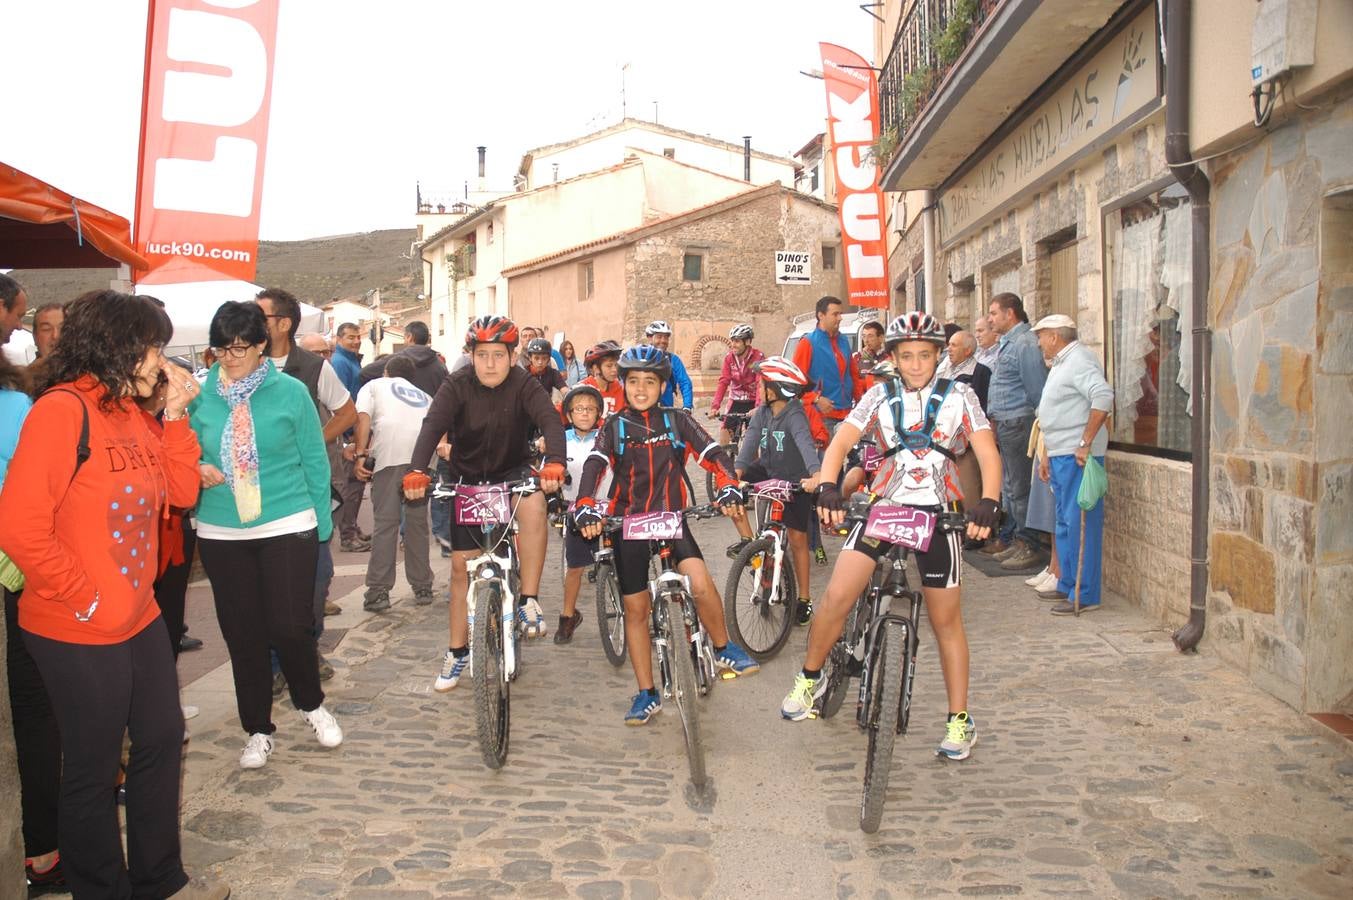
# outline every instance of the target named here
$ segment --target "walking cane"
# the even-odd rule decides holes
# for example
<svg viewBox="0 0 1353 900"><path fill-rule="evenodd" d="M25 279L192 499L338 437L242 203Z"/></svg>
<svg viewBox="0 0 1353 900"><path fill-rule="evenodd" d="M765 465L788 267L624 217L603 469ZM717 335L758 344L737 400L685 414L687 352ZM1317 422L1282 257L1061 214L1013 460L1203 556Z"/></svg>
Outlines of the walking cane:
<svg viewBox="0 0 1353 900"><path fill-rule="evenodd" d="M1080 509L1080 523L1078 557L1075 589L1074 596L1074 614L1077 618L1080 613L1081 586L1084 556L1086 517L1086 510Z"/></svg>

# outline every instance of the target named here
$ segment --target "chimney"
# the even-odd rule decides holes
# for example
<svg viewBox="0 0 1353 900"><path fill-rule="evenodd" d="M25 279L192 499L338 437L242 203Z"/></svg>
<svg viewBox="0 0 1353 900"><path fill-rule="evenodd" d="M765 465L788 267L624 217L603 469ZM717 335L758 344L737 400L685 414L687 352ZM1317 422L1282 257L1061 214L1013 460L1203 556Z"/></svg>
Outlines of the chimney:
<svg viewBox="0 0 1353 900"><path fill-rule="evenodd" d="M477 146L478 162L478 178L482 180L485 178L485 168L486 146Z"/></svg>
<svg viewBox="0 0 1353 900"><path fill-rule="evenodd" d="M751 182L751 136L748 135L743 137L744 143L744 181Z"/></svg>

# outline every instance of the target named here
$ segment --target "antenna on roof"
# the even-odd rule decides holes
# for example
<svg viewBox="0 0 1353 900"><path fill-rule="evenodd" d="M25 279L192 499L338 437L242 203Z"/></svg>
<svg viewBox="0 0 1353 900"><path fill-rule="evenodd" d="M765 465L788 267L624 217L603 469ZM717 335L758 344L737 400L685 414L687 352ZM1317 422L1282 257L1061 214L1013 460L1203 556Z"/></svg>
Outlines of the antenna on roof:
<svg viewBox="0 0 1353 900"><path fill-rule="evenodd" d="M628 61L621 66L621 90L622 122L627 116L626 89L626 73L630 66Z"/></svg>

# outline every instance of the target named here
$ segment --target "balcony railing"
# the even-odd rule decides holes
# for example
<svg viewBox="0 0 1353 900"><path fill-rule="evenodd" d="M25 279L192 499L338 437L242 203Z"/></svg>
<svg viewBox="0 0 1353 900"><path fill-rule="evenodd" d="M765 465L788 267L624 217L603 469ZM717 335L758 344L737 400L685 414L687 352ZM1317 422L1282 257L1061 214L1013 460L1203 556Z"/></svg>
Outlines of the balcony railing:
<svg viewBox="0 0 1353 900"><path fill-rule="evenodd" d="M914 0L902 16L891 48L880 75L880 100L881 130L879 162L886 165L931 98L935 94L982 25L1006 0Z"/></svg>

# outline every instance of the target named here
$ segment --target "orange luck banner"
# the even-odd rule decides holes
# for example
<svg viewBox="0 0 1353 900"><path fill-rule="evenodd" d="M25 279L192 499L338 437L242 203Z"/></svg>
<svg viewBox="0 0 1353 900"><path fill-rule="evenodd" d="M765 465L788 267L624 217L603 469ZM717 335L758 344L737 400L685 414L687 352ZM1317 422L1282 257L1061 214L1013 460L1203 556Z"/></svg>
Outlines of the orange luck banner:
<svg viewBox="0 0 1353 900"><path fill-rule="evenodd" d="M884 206L877 161L873 158L873 148L879 136L880 126L877 79L871 66L854 52L833 44L820 43L826 89L830 138L837 183L848 298L847 303L859 306L888 308L889 302Z"/></svg>
<svg viewBox="0 0 1353 900"><path fill-rule="evenodd" d="M150 0L135 222L137 250L149 261L149 268L133 274L137 283L165 283L216 278L252 281L255 271L279 0Z"/></svg>

